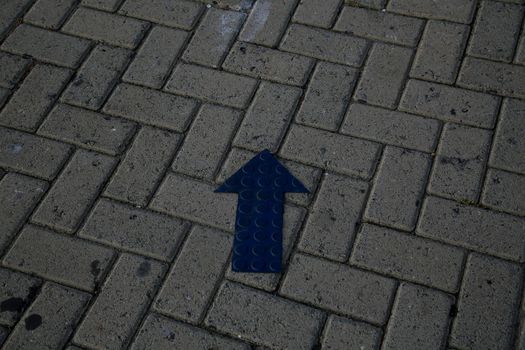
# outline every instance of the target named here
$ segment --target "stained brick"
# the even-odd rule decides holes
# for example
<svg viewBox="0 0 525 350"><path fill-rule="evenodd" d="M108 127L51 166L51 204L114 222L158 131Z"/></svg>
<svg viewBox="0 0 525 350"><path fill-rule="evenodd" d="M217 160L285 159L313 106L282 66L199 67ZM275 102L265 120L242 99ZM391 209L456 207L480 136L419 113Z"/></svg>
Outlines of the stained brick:
<svg viewBox="0 0 525 350"><path fill-rule="evenodd" d="M76 0L38 0L24 17L24 21L43 27L56 30L60 27L67 17L67 16L76 4Z"/></svg>
<svg viewBox="0 0 525 350"><path fill-rule="evenodd" d="M170 0L151 0L146 3L141 0L126 0L119 12L124 15L138 18L149 21L183 29L190 30L200 15L204 5L191 1L185 1L183 0L174 2Z"/></svg>
<svg viewBox="0 0 525 350"><path fill-rule="evenodd" d="M441 19L454 22L467 23L471 22L476 5L476 0L466 0L459 2L456 0L443 0L439 1L429 0L393 0L388 3L387 9L390 11L410 16L414 16L435 19Z"/></svg>
<svg viewBox="0 0 525 350"><path fill-rule="evenodd" d="M490 169L487 173L485 186L482 197L482 203L486 206L505 211L518 215L525 216L525 176L494 169Z"/></svg>
<svg viewBox="0 0 525 350"><path fill-rule="evenodd" d="M34 298L39 290L42 283L40 279L28 275L3 268L0 268L0 295L0 299L4 303L15 302L19 302L21 303L20 307L12 310L4 309L0 310L0 324L1 324L11 327L15 325L27 307L32 303Z"/></svg>
<svg viewBox="0 0 525 350"><path fill-rule="evenodd" d="M293 19L294 22L315 26L327 28L331 27L338 13L342 0L301 0L299 3L294 14Z"/></svg>

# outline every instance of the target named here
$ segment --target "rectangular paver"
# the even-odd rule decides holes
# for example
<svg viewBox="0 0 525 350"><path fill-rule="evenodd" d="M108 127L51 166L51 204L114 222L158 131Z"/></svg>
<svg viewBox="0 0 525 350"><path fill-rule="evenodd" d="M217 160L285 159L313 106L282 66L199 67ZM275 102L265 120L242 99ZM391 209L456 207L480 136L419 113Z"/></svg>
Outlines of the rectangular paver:
<svg viewBox="0 0 525 350"><path fill-rule="evenodd" d="M15 19L21 15L24 11L32 5L33 1L29 0L7 0L2 3L2 10L0 13L0 38L3 39L3 35L9 30L14 23Z"/></svg>
<svg viewBox="0 0 525 350"><path fill-rule="evenodd" d="M382 332L380 328L371 325L363 322L360 322L334 315L331 315L328 319L326 323L322 338L322 348L331 349L379 349L381 341Z"/></svg>
<svg viewBox="0 0 525 350"><path fill-rule="evenodd" d="M393 0L388 3L387 9L390 11L403 14L409 16L414 16L435 19L439 19L463 23L470 23L472 19L476 6L476 0L465 0L461 1L453 0L442 0L438 1L430 0Z"/></svg>
<svg viewBox="0 0 525 350"><path fill-rule="evenodd" d="M38 0L31 8L24 17L24 22L30 23L42 27L55 30L59 28L66 19L68 15L73 9L76 4L76 0Z"/></svg>
<svg viewBox="0 0 525 350"><path fill-rule="evenodd" d="M199 17L204 6L197 2L181 0L175 2L171 0L151 0L146 3L142 0L126 0L118 12L124 15L139 18L148 21L163 24L167 26L190 30Z"/></svg>
<svg viewBox="0 0 525 350"><path fill-rule="evenodd" d="M294 22L318 27L329 28L331 27L338 14L342 1L343 0L301 0L299 3L294 13L293 18Z"/></svg>
<svg viewBox="0 0 525 350"><path fill-rule="evenodd" d="M525 216L525 175L521 175L500 170L494 169L489 169L486 176L486 180L481 201L484 205L498 210L502 210L517 215Z"/></svg>
<svg viewBox="0 0 525 350"><path fill-rule="evenodd" d="M33 301L41 287L42 281L38 278L29 275L4 268L0 268L0 297L3 307L0 313L0 324L11 327L16 325L25 310ZM9 304L12 306L8 308Z"/></svg>
<svg viewBox="0 0 525 350"><path fill-rule="evenodd" d="M20 80L27 68L30 64L30 60L16 55L10 54L6 52L0 52L0 87L9 88L9 89L14 87L16 83Z"/></svg>

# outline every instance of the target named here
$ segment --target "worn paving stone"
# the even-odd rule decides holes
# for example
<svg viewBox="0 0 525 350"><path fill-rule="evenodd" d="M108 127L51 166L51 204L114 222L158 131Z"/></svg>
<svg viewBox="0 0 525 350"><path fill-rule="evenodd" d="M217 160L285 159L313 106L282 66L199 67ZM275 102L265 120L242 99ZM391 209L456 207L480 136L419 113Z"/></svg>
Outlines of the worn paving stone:
<svg viewBox="0 0 525 350"><path fill-rule="evenodd" d="M486 176L486 181L481 200L482 203L487 206L498 210L502 210L517 215L525 216L525 176L496 169L489 169Z"/></svg>
<svg viewBox="0 0 525 350"><path fill-rule="evenodd" d="M381 329L366 323L356 321L333 315L328 318L322 338L322 348L327 350L350 349L379 349L382 333Z"/></svg>
<svg viewBox="0 0 525 350"><path fill-rule="evenodd" d="M38 26L54 30L59 29L62 24L65 20L76 4L76 0L38 0L31 8L24 17L24 21Z"/></svg>
<svg viewBox="0 0 525 350"><path fill-rule="evenodd" d="M300 23L317 27L330 28L337 17L342 0L303 0L299 2L292 19L295 23Z"/></svg>
<svg viewBox="0 0 525 350"><path fill-rule="evenodd" d="M431 0L393 0L388 3L387 9L390 11L403 14L408 16L412 16L456 22L465 23L470 23L472 19L476 6L476 1L472 0L464 0L459 2L456 0L443 0L438 2Z"/></svg>
<svg viewBox="0 0 525 350"><path fill-rule="evenodd" d="M19 81L30 64L30 60L26 58L19 56L10 54L6 52L0 52L0 87L8 88L9 89L13 88L18 81Z"/></svg>
<svg viewBox="0 0 525 350"><path fill-rule="evenodd" d="M3 39L4 34L9 30L14 23L15 19L20 15L28 8L32 5L33 1L29 0L7 0L2 3L2 10L0 13L0 39Z"/></svg>
<svg viewBox="0 0 525 350"><path fill-rule="evenodd" d="M40 279L28 275L3 268L0 268L0 298L1 302L0 307L0 324L10 327L13 327L19 320L26 308L32 303L38 292L42 283Z"/></svg>

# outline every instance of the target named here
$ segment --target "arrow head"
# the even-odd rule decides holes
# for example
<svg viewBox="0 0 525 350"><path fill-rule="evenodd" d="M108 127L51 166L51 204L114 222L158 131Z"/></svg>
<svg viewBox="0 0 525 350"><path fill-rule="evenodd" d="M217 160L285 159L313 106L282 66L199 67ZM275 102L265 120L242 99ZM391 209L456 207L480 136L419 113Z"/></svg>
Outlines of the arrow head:
<svg viewBox="0 0 525 350"><path fill-rule="evenodd" d="M264 150L255 156L224 182L215 192L239 193L243 190L261 188L270 189L274 192L282 192L309 193L308 189L281 164L270 151Z"/></svg>

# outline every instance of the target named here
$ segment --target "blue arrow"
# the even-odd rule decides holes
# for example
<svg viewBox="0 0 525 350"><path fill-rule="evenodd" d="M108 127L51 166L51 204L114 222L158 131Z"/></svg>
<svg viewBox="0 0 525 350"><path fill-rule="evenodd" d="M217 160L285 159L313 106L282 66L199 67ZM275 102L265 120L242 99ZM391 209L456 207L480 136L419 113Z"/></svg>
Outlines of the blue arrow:
<svg viewBox="0 0 525 350"><path fill-rule="evenodd" d="M233 246L232 265L233 271L242 272L280 272L282 259L282 234L284 203L284 194L288 192L309 193L302 183L293 176L268 150L264 150L249 161L221 185L215 192L238 193L238 201L235 228L235 237Z"/></svg>

